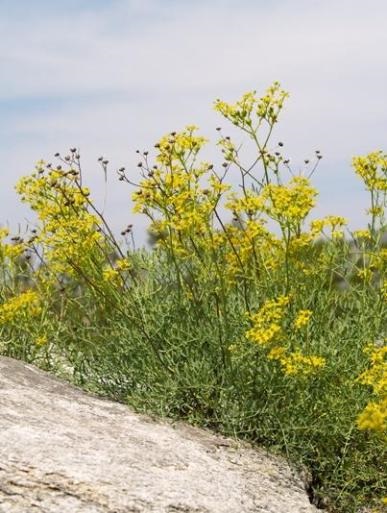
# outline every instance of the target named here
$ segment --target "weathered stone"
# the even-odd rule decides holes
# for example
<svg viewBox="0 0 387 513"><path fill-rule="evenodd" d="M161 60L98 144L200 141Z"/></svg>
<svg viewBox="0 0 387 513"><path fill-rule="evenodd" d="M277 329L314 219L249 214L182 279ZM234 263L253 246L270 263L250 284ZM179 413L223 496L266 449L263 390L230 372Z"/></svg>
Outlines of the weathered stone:
<svg viewBox="0 0 387 513"><path fill-rule="evenodd" d="M181 423L173 424L134 413L128 407L87 394L29 365L7 358L0 358L0 513L127 513L132 512L189 513L311 513L317 511L309 502L301 479L293 474L286 461L251 447Z"/></svg>

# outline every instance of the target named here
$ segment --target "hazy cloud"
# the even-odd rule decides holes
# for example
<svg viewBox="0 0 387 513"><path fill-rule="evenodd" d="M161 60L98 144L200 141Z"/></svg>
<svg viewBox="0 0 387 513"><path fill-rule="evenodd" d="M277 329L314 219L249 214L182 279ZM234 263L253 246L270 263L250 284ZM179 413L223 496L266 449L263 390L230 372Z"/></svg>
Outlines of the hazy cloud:
<svg viewBox="0 0 387 513"><path fill-rule="evenodd" d="M277 136L285 140L288 151L300 163L318 147L325 156L316 179L321 191L321 212L344 213L360 224L367 199L349 166L351 155L386 147L387 115L385 104L387 81L386 31L387 5L384 1L315 1L309 0L184 2L155 0L83 1L58 2L0 1L2 43L0 49L2 76L0 83L2 188L0 218L15 218L19 213L16 198L9 192L17 177L29 171L36 160L75 145L81 147L92 188L101 196L100 174L94 160L102 153L109 156L113 166L125 163L135 168L134 149L152 146L161 133L195 122L215 140L214 128L219 122L211 109L212 101L219 96L232 101L247 90L256 89L260 92L277 79L292 93ZM127 191L119 189L112 176L111 213L114 224L118 226L124 216L131 217Z"/></svg>

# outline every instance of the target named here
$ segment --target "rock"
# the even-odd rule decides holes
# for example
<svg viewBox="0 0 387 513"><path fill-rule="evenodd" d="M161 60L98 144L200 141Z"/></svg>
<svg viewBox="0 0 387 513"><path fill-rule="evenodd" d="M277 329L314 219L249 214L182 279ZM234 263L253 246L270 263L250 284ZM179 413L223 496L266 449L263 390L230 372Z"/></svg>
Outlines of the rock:
<svg viewBox="0 0 387 513"><path fill-rule="evenodd" d="M7 358L0 358L0 513L127 513L131 512L182 513L309 513L318 511L310 504L301 479L293 474L286 461L250 446L181 423L175 424L137 414L124 405L87 394L30 365Z"/></svg>

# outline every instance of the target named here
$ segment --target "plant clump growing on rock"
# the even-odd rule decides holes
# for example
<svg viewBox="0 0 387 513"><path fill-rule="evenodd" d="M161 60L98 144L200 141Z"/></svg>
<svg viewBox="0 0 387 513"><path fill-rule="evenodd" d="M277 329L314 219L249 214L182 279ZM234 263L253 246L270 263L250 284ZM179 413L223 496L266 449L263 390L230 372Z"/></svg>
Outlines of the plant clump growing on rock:
<svg viewBox="0 0 387 513"><path fill-rule="evenodd" d="M352 232L341 215L312 219L318 194L311 180L322 156L318 149L313 160L306 159L303 171L295 174L282 142L273 143L275 129L288 94L275 82L261 98L251 91L234 104L217 99L214 108L244 136L244 143L218 129L217 145L223 157L218 164L201 159L201 151L208 142L193 124L164 136L156 143L154 158L145 150L137 166L140 177L119 168L118 180L133 187L134 212L147 216L153 247L136 251L130 244L133 228L131 224L116 237L83 181L79 155L75 147L55 165L40 161L32 175L21 179L16 190L36 214L36 222L26 234L10 240L6 229L1 229L0 255L2 282L0 311L1 353L37 363L56 372L71 371L71 379L84 386L130 404L138 410L179 418L264 445L287 455L294 464L307 466L311 470L310 500L335 512L354 512L364 504L381 508L386 487L385 468L387 417L386 360L387 268L386 229L387 155L380 151L354 158L353 167L370 194L369 226ZM100 162L106 174L108 162L101 157Z"/></svg>

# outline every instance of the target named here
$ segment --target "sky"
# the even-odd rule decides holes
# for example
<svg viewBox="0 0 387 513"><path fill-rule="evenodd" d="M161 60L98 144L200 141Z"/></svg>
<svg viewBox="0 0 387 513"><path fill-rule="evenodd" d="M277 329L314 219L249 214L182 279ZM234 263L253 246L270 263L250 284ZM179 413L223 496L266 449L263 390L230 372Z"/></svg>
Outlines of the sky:
<svg viewBox="0 0 387 513"><path fill-rule="evenodd" d="M133 190L117 180L116 170L123 165L134 182L138 177L136 149L152 149L155 142L167 132L181 130L188 124L196 124L210 141L205 158L219 159L216 145L218 124L228 131L228 124L213 111L213 102L217 97L234 103L245 91L256 90L260 96L275 79L291 94L273 137L273 146L282 141L295 171L303 170L303 162L319 149L324 156L312 181L321 193L313 217L331 214L349 217L351 229L363 227L367 222L364 212L368 205L368 196L351 167L351 157L379 149L387 151L387 2L383 0L201 0L17 0L0 0L0 177L0 224L9 224L13 230L33 217L26 207L21 205L13 188L18 178L31 172L39 159L55 162L53 155L58 152L64 155L74 146L80 149L86 181L98 202L103 202L104 178L96 159L102 155L109 160L108 187L106 215L117 232L131 222L139 245L145 240L146 219L132 215L130 197Z"/></svg>

